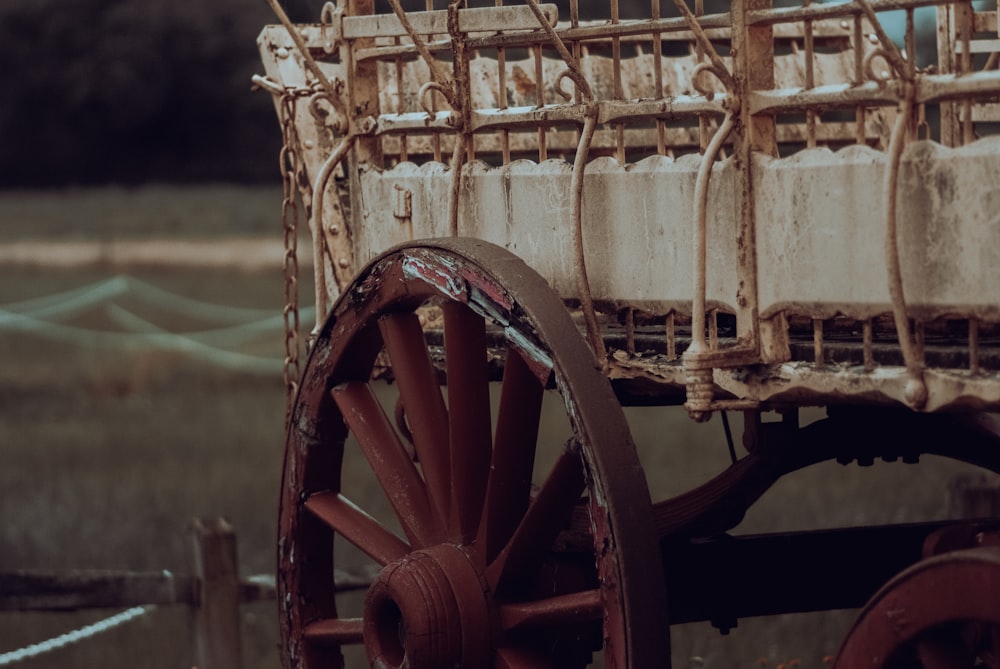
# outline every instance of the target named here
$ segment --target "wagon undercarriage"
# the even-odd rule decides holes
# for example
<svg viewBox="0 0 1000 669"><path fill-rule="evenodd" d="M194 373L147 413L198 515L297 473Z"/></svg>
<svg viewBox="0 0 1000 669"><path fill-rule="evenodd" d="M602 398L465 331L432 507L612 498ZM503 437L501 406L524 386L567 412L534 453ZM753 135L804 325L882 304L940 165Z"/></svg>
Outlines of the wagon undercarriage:
<svg viewBox="0 0 1000 669"><path fill-rule="evenodd" d="M1000 90L996 8L957 2L859 0L775 8L766 0L735 2L716 15L682 2L599 7L500 1L406 11L394 0L385 14L364 0L325 5L318 25L284 25L265 28L259 42L267 74L256 82L275 95L285 141L286 213L300 197L312 231L318 320L290 410L281 506L278 585L286 667L340 666L357 662L379 667L645 667L669 665L669 625L706 620L725 631L745 616L862 607L835 661L835 666L998 666L1000 629L1000 525L995 517L751 536L732 534L750 507L781 478L820 462L915 461L935 454L1000 474L1000 361L1000 144L995 136ZM683 406L693 420L742 415L742 451L720 473L678 495L652 501L645 472L621 406ZM335 566L358 563L374 574L363 601L338 592ZM937 52L918 43L917 9L936 11ZM902 10L900 38L887 35L887 10ZM825 418L806 421L799 410L825 407Z"/></svg>

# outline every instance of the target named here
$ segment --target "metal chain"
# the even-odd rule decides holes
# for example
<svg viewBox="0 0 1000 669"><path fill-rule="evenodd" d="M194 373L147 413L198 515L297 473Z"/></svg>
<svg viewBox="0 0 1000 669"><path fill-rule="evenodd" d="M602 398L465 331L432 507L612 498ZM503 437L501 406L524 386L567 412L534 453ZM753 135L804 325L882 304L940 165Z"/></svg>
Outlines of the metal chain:
<svg viewBox="0 0 1000 669"><path fill-rule="evenodd" d="M282 130L283 144L280 154L280 165L283 182L283 197L281 213L284 250L283 262L285 303L283 311L285 331L285 346L284 379L287 405L286 418L290 416L290 412L298 387L300 371L298 262L297 258L298 208L296 200L296 176L299 166L298 137L295 125L296 93L291 90L282 95L280 103L280 119Z"/></svg>

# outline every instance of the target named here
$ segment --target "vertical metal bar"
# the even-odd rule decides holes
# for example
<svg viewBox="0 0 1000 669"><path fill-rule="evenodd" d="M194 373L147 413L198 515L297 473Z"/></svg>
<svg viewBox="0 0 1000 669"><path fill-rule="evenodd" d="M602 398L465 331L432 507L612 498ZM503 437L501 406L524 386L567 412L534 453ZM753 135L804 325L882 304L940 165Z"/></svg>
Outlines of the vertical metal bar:
<svg viewBox="0 0 1000 669"><path fill-rule="evenodd" d="M501 45L497 50L498 84L498 105L499 109L507 109L508 105L507 94L506 49ZM501 141L502 163L507 166L511 162L510 149L510 131L505 128L501 130ZM503 6L503 0L496 0L495 3L497 7Z"/></svg>
<svg viewBox="0 0 1000 669"><path fill-rule="evenodd" d="M807 19L804 23L805 74L805 88L812 89L815 85L814 63L815 59L815 52L813 22ZM809 108L806 113L806 125L807 147L812 148L816 147L816 136L817 114L815 110ZM804 0L803 6L811 5L811 0Z"/></svg>
<svg viewBox="0 0 1000 669"><path fill-rule="evenodd" d="M709 117L706 115L698 115L699 142L699 149L702 154L707 148L709 141ZM698 64L703 63L706 55L700 44L696 42L695 50L696 60ZM701 16L703 12L703 4L702 0L696 0L694 12L696 16Z"/></svg>
<svg viewBox="0 0 1000 669"><path fill-rule="evenodd" d="M917 52L914 19L914 12L913 8L907 8L905 15L905 29L904 44L906 52L906 76L909 81L914 81L916 77L916 66ZM919 129L919 123L915 120L908 125L908 141L916 140ZM919 109L919 105L915 108Z"/></svg>
<svg viewBox="0 0 1000 669"><path fill-rule="evenodd" d="M663 56L662 39L662 34L654 33L652 37L653 43L654 98L659 99L664 98L663 72L662 61ZM665 122L661 119L656 119L657 149L658 155L666 155ZM661 18L660 0L651 0L651 20L656 21Z"/></svg>
<svg viewBox="0 0 1000 669"><path fill-rule="evenodd" d="M403 62L401 57L395 58L395 73L397 84L397 113L402 113L406 111L405 104L405 72ZM399 134L399 158L400 162L406 162L408 159L408 142L406 133ZM401 39L396 36L395 41L396 45L401 43Z"/></svg>
<svg viewBox="0 0 1000 669"><path fill-rule="evenodd" d="M622 70L621 37L614 36L612 40L613 84L613 91L614 99L619 100L623 99ZM625 164L624 122L615 124L616 136L616 156L619 163ZM612 25L620 23L619 0L610 0L610 19Z"/></svg>
<svg viewBox="0 0 1000 669"><path fill-rule="evenodd" d="M822 367L824 364L824 344L823 319L813 319L813 336L814 358L814 362L817 367Z"/></svg>
<svg viewBox="0 0 1000 669"><path fill-rule="evenodd" d="M672 309L666 316L665 329L667 356L667 361L674 361L678 359L676 344L676 334L675 313Z"/></svg>
<svg viewBox="0 0 1000 669"><path fill-rule="evenodd" d="M956 16L960 33L962 48L960 70L960 74L968 74L972 72L972 64L971 43L973 16L971 2L962 2L955 6ZM972 98L965 98L962 102L962 122L961 126L962 134L962 145L971 144L975 140L972 119Z"/></svg>
<svg viewBox="0 0 1000 669"><path fill-rule="evenodd" d="M634 308L628 307L626 310L625 318L626 340L626 350L629 356L636 356L635 335L635 325Z"/></svg>
<svg viewBox="0 0 1000 669"><path fill-rule="evenodd" d="M873 351L873 334L872 319L864 319L862 326L863 354L863 365L866 372L872 372L875 367Z"/></svg>
<svg viewBox="0 0 1000 669"><path fill-rule="evenodd" d="M544 81L543 58L542 49L541 45L536 45L533 50L535 62L535 75L537 103L538 108L544 106ZM547 152L545 128L540 126L537 131L538 157L538 162L544 162L547 158Z"/></svg>
<svg viewBox="0 0 1000 669"><path fill-rule="evenodd" d="M979 320L975 317L970 317L968 323L969 369L972 374L980 374L979 348Z"/></svg>
<svg viewBox="0 0 1000 669"><path fill-rule="evenodd" d="M747 25L747 15L750 11L771 9L772 0L745 0L733 4L733 78L737 83L736 94L740 101L738 131L734 144L736 164L741 166L737 180L740 203L740 214L737 238L738 248L744 249L737 270L739 285L736 301L737 307L737 339L758 347L760 343L760 325L758 305L755 203L753 180L753 152L771 156L777 156L776 129L774 115L753 115L750 108L751 90L772 90L775 86L774 59L774 35L772 26Z"/></svg>
<svg viewBox="0 0 1000 669"><path fill-rule="evenodd" d="M431 138L433 154L433 158L435 162L443 162L441 139L440 133L434 132ZM430 106L431 112L437 112L436 95L430 93ZM425 9L431 12L434 8L434 0L425 0ZM431 34L426 36L428 42L433 41L434 36Z"/></svg>
<svg viewBox="0 0 1000 669"><path fill-rule="evenodd" d="M917 50L914 17L914 8L908 7L905 13L905 41L907 72L907 77L911 80L915 79L916 75L916 70Z"/></svg>
<svg viewBox="0 0 1000 669"><path fill-rule="evenodd" d="M943 74L954 73L956 68L954 50L955 30L955 9L953 5L938 5L936 14L937 32L937 67L939 72ZM957 106L956 102L944 101L940 103L940 140L943 145L953 147L957 144L956 112Z"/></svg>
<svg viewBox="0 0 1000 669"><path fill-rule="evenodd" d="M709 117L700 117L700 123L702 150L707 147L708 139L707 135L708 127L707 121ZM704 0L695 0L695 5L694 14L701 17L704 13ZM697 50L698 59L699 63L703 61L706 54L703 51L700 47Z"/></svg>
<svg viewBox="0 0 1000 669"><path fill-rule="evenodd" d="M355 62L353 55L355 49L364 48L372 45L374 41L367 39L359 40L345 46L346 54L342 54L347 64L349 76L352 80L349 86L349 109L367 109L367 113L377 117L380 114L377 63L373 61ZM359 137L355 143L355 150L351 153L358 162L365 162L377 166L382 166L383 160L381 141L379 137ZM348 0L348 13L353 16L369 15L374 12L374 0Z"/></svg>
<svg viewBox="0 0 1000 669"><path fill-rule="evenodd" d="M854 17L853 32L854 56L854 85L860 85L864 80L864 48L863 43L864 39L862 17L859 13ZM866 125L866 112L863 105L858 105L855 110L856 134L855 140L857 144L865 144L867 136Z"/></svg>

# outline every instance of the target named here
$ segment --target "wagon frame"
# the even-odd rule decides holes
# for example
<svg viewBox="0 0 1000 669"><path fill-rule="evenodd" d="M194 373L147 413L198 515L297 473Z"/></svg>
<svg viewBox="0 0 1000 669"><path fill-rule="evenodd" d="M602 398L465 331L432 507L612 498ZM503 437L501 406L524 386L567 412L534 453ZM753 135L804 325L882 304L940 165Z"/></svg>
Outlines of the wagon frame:
<svg viewBox="0 0 1000 669"><path fill-rule="evenodd" d="M873 0L774 8L769 0L734 1L726 13L706 14L677 0L669 17L655 0L642 18L624 18L616 0L587 20L573 0L566 21L553 3L453 3L436 10L375 12L370 0L326 4L319 24L293 25L274 2L281 24L265 28L258 40L267 75L254 81L274 94L285 141L286 215L302 200L313 240L317 313L305 369L298 371L295 321L290 323L288 381L293 388L281 506L278 585L286 667L343 664L342 646L363 646L373 667L586 666L598 651L607 667L668 665L669 624L704 619L726 629L742 616L866 606L836 658L836 666L995 662L1000 609L995 519L737 539L726 534L779 477L820 461L914 460L931 452L1000 472L1000 428L988 413L999 409L1000 247L995 190L1000 144L989 135L998 119L997 14L961 1ZM675 498L652 502L620 405L681 405L699 422L718 412L742 412L745 454L718 476ZM378 572L358 615L339 615L331 557L335 536L345 539L374 561ZM539 414L546 388L562 396L571 435L544 475L533 481ZM389 525L366 514L349 498L341 464L353 450L368 464L391 509ZM934 65L919 65L915 10L935 7L938 47ZM788 580L788 553L826 577L804 584ZM903 10L902 48L888 36L880 16ZM372 390L369 379L390 378L399 395L388 403ZM800 426L799 408L825 406L827 418ZM849 570L839 568L837 550L867 555ZM711 583L725 572L753 574L752 582ZM955 629L973 619L974 643ZM286 242L293 253L295 231L286 217ZM904 629L892 620L901 605L907 613ZM491 409L490 383L502 389Z"/></svg>

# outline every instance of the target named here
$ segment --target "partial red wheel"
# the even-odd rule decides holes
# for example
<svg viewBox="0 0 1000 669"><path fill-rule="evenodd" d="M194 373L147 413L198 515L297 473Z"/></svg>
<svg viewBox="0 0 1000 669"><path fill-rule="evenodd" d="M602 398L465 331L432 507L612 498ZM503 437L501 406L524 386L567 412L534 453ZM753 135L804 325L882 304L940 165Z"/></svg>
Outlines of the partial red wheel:
<svg viewBox="0 0 1000 669"><path fill-rule="evenodd" d="M863 610L843 644L834 664L834 669L913 669L952 669L980 667L987 669L1000 669L1000 549L992 546L944 553L924 560L901 573L879 591Z"/></svg>
<svg viewBox="0 0 1000 669"><path fill-rule="evenodd" d="M662 567L648 490L619 403L563 305L541 277L508 251L478 240L450 239L401 246L372 261L336 304L311 353L290 421L281 496L278 588L285 667L310 669L345 666L345 656L381 669L584 667L598 651L607 668L669 666ZM335 571L367 566L376 577L361 602L335 590ZM566 416L564 437L554 441L539 424L543 401L554 395ZM423 330L424 306L441 308L443 339ZM393 382L388 388L370 381L383 362L391 366ZM503 364L498 403L491 402L490 374ZM373 484L359 485L367 473Z"/></svg>

